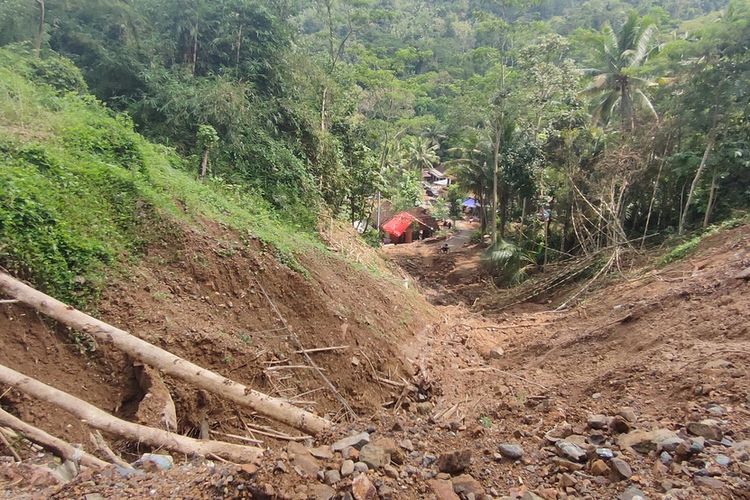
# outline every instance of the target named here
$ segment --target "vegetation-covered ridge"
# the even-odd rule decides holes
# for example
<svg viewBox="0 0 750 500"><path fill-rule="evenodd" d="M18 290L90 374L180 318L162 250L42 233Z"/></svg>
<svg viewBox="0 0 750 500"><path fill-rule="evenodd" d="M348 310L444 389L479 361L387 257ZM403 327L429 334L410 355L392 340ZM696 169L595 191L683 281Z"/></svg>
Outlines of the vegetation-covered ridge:
<svg viewBox="0 0 750 500"><path fill-rule="evenodd" d="M136 132L128 115L109 110L90 94L80 73L69 60L51 54L39 61L18 46L0 50L0 265L31 280L57 297L80 305L95 299L105 278L129 259L137 257L145 245L173 227L170 221L179 220L192 224L206 218L222 223L248 238L257 237L289 264L295 267L294 251L322 247L309 225L284 218L259 195L216 179L202 183L197 181L195 171L173 149L151 143Z"/></svg>

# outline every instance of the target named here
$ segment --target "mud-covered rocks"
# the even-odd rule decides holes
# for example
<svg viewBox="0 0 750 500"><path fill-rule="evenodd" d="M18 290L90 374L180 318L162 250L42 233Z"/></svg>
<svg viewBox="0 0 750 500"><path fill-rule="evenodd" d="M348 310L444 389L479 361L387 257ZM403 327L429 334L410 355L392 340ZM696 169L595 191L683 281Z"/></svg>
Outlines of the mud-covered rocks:
<svg viewBox="0 0 750 500"><path fill-rule="evenodd" d="M390 463L391 457L387 451L381 447L371 443L362 447L359 458L361 462L365 463L370 469L378 469L384 467Z"/></svg>
<svg viewBox="0 0 750 500"><path fill-rule="evenodd" d="M723 432L718 422L711 419L707 419L697 422L690 422L685 426L688 432L693 435L702 437L708 440L721 441L723 437Z"/></svg>
<svg viewBox="0 0 750 500"><path fill-rule="evenodd" d="M440 472L452 474L459 474L465 470L470 466L472 453L469 449L462 450L441 454L437 461L437 465Z"/></svg>
<svg viewBox="0 0 750 500"><path fill-rule="evenodd" d="M359 450L365 445L370 442L370 434L366 432L361 432L345 438L339 440L335 442L331 445L331 450L335 452L340 452L349 447Z"/></svg>
<svg viewBox="0 0 750 500"><path fill-rule="evenodd" d="M360 474L355 477L352 483L352 494L355 500L376 500L378 497L378 493L375 486L366 474Z"/></svg>
<svg viewBox="0 0 750 500"><path fill-rule="evenodd" d="M498 447L498 452L504 457L513 460L518 460L522 458L524 454L524 450L521 446L517 444L507 443L501 443Z"/></svg>

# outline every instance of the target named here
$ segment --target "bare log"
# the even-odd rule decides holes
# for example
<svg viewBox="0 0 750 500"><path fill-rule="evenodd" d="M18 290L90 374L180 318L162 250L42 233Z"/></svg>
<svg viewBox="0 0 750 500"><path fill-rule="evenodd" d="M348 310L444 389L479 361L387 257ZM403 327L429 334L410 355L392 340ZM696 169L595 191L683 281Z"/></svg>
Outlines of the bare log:
<svg viewBox="0 0 750 500"><path fill-rule="evenodd" d="M9 427L22 435L29 440L42 446L64 459L79 463L85 466L95 468L102 468L108 466L108 463L56 437L49 434L42 430L27 423L5 411L0 408L0 424Z"/></svg>
<svg viewBox="0 0 750 500"><path fill-rule="evenodd" d="M316 434L331 427L330 421L281 400L256 391L188 361L115 327L111 326L26 285L6 273L0 272L0 291L28 306L60 322L90 335L102 344L110 344L126 353L133 358L158 369L169 375L180 379L249 408L265 416L311 434Z"/></svg>
<svg viewBox="0 0 750 500"><path fill-rule="evenodd" d="M129 440L189 455L195 454L200 456L215 455L237 463L248 463L256 461L264 451L259 448L214 441L201 441L177 434L121 420L82 400L4 366L0 365L0 382L10 385L23 393L54 405L77 417L92 427L110 434L120 436Z"/></svg>

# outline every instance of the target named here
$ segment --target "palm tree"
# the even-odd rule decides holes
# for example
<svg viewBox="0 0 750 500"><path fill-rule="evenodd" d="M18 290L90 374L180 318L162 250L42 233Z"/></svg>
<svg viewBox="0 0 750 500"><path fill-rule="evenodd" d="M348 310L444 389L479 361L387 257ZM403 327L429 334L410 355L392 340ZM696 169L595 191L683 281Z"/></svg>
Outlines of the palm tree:
<svg viewBox="0 0 750 500"><path fill-rule="evenodd" d="M617 35L608 23L600 31L603 39L599 48L603 61L603 66L590 71L595 75L591 84L583 93L600 97L594 104L593 114L595 122L608 124L615 113L619 114L622 131L634 130L636 111L644 111L656 119L657 115L652 104L644 92L647 87L655 86L653 82L633 75L634 71L644 64L650 52L655 29L654 25L640 26L638 16L632 13Z"/></svg>
<svg viewBox="0 0 750 500"><path fill-rule="evenodd" d="M427 169L431 168L441 160L437 152L439 145L427 139L414 138L407 142L403 151L403 158L407 166L416 170Z"/></svg>

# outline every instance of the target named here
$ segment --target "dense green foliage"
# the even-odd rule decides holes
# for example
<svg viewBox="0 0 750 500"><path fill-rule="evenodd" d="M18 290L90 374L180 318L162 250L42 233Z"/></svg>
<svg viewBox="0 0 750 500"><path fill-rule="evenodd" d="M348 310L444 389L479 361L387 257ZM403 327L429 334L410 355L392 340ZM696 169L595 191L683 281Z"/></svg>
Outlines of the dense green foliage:
<svg viewBox="0 0 750 500"><path fill-rule="evenodd" d="M461 196L473 193L482 204L482 229L524 251L536 251L539 261L631 242L641 237L681 233L734 215L750 206L749 70L750 0L511 0L129 0L72 0L48 3L40 32L38 1L0 0L0 43L40 50L7 73L20 86L19 76L49 85L53 93L36 103L40 109L71 104L70 90L98 111L60 109L69 119L52 132L43 156L88 155L108 165L116 165L133 178L153 179L151 161L167 161L130 128L152 141L173 148L168 160L189 178L207 172L206 184L235 185L267 210L281 211L302 227L313 228L321 212L356 221L368 218L378 191L398 208L414 206L422 197L421 168L446 166L459 183L449 194L448 212L455 216ZM25 136L6 127L4 143L19 171L29 170L40 136ZM86 258L104 262L120 250L90 247ZM128 114L107 114L86 95L87 89L114 111ZM127 182L110 178L113 172L101 172L100 186ZM122 188L126 202L135 200L134 190ZM122 228L131 227L127 209L122 213ZM13 95L1 103L11 115ZM30 115L20 118L25 125L40 118Z"/></svg>
<svg viewBox="0 0 750 500"><path fill-rule="evenodd" d="M84 91L85 87L77 69L64 60L51 56L39 62L16 47L0 50L0 245L0 265L29 278L62 299L81 305L95 299L104 277L130 257L138 256L144 243L157 238L157 233L169 228L169 220L180 218L189 222L204 216L224 223L249 237L255 236L268 243L289 263L294 265L293 251L318 245L307 226L282 220L261 197L241 188L214 180L207 185L198 183L192 173L186 172L184 161L171 149L149 143L133 130L133 125L126 115L113 113Z"/></svg>

